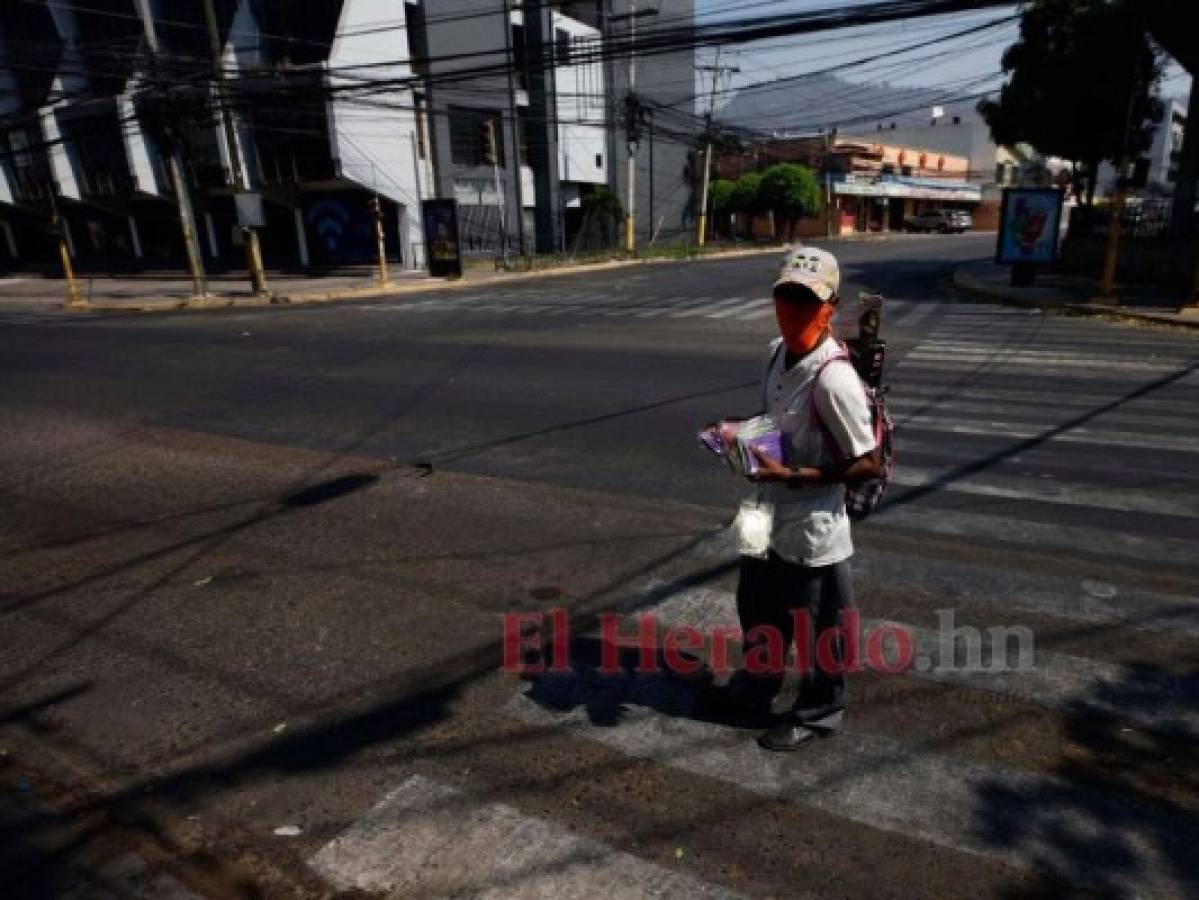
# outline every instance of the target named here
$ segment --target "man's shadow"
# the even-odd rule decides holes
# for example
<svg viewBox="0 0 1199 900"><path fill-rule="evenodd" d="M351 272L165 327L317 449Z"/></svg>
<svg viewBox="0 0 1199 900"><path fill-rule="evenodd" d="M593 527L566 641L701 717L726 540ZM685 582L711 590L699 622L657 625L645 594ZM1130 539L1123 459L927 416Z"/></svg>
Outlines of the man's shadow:
<svg viewBox="0 0 1199 900"><path fill-rule="evenodd" d="M549 670L554 657L550 652L540 657L534 649L525 662L541 661L546 671L523 676L531 683L524 697L551 711L566 714L578 709L584 709L591 724L605 728L617 725L632 707L640 707L674 718L681 718L738 729L762 729L778 721L772 714L745 709L732 702L707 663L698 653L686 651L678 654L690 671L680 671L678 666L671 666L661 646L642 648L608 642L596 637L580 637L571 640L568 646L568 668L560 672Z"/></svg>

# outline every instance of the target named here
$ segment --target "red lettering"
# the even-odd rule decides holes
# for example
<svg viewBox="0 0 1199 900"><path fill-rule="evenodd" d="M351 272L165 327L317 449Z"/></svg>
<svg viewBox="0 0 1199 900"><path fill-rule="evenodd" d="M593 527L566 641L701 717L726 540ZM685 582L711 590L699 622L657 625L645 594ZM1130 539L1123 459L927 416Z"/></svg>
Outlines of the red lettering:
<svg viewBox="0 0 1199 900"><path fill-rule="evenodd" d="M692 675L702 667L702 660L693 656L684 656L679 650L699 650L703 644L703 638L699 630L691 626L682 626L667 629L663 641L665 662L669 671L681 675Z"/></svg>
<svg viewBox="0 0 1199 900"><path fill-rule="evenodd" d="M620 650L626 648L638 650L638 663L634 670L640 674L653 674L658 672L657 657L657 618L651 614L638 615L638 635L624 637L620 633L621 615L614 613L601 613L599 617L601 628L601 663L598 671L603 674L620 674L623 670L620 660Z"/></svg>
<svg viewBox="0 0 1199 900"><path fill-rule="evenodd" d="M540 652L541 644L540 628L544 617L542 613L524 612L526 613L507 613L502 616L503 624L503 660L501 668L505 672L519 674L536 674L544 671L544 666L540 659L534 662L526 662L523 658L522 649L536 647ZM527 624L534 626L526 631L523 626Z"/></svg>
<svg viewBox="0 0 1199 900"><path fill-rule="evenodd" d="M732 670L729 659L728 641L733 641L740 644L743 638L742 632L737 628L730 626L715 626L711 631L712 648L711 653L711 667L714 673L722 675L729 674Z"/></svg>
<svg viewBox="0 0 1199 900"><path fill-rule="evenodd" d="M550 611L552 631L551 644L551 660L550 671L557 674L567 673L571 670L570 659L569 636L569 617L566 608L557 607Z"/></svg>
<svg viewBox="0 0 1199 900"><path fill-rule="evenodd" d="M746 634L746 643L750 645L745 657L745 670L754 675L782 675L785 665L785 649L781 632L775 627L768 625L756 625Z"/></svg>
<svg viewBox="0 0 1199 900"><path fill-rule="evenodd" d="M817 663L826 674L835 675L861 671L860 650L860 615L855 608L843 612L840 623L824 630L817 639Z"/></svg>

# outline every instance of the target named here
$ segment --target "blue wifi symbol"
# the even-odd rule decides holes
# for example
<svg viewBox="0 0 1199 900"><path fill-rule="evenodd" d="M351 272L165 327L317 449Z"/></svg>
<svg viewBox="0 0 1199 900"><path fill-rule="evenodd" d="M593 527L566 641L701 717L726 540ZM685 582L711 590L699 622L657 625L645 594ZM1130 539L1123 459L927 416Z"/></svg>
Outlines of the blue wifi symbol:
<svg viewBox="0 0 1199 900"><path fill-rule="evenodd" d="M330 199L324 199L311 206L306 217L312 225L319 241L323 243L328 251L334 251L339 245L346 230L346 226L351 217L341 202Z"/></svg>

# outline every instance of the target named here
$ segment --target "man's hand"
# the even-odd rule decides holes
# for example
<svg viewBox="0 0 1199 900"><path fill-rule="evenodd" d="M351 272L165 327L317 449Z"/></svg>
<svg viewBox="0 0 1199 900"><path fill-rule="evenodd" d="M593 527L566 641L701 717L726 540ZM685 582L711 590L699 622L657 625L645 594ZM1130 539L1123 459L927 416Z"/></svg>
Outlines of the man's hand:
<svg viewBox="0 0 1199 900"><path fill-rule="evenodd" d="M795 475L793 471L781 463L766 455L756 448L750 448L760 467L758 471L747 476L752 482L786 482Z"/></svg>

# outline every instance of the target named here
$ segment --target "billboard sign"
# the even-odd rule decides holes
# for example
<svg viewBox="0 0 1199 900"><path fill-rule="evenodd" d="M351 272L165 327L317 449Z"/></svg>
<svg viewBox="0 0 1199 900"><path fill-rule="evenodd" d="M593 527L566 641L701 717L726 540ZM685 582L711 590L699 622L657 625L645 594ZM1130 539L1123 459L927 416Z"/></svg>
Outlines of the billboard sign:
<svg viewBox="0 0 1199 900"><path fill-rule="evenodd" d="M1006 188L1003 194L995 262L1003 264L1050 264L1057 260L1058 241L1064 193L1057 188Z"/></svg>
<svg viewBox="0 0 1199 900"><path fill-rule="evenodd" d="M437 277L462 277L461 245L458 218L458 204L456 199L429 199L423 201L423 220L430 275Z"/></svg>

